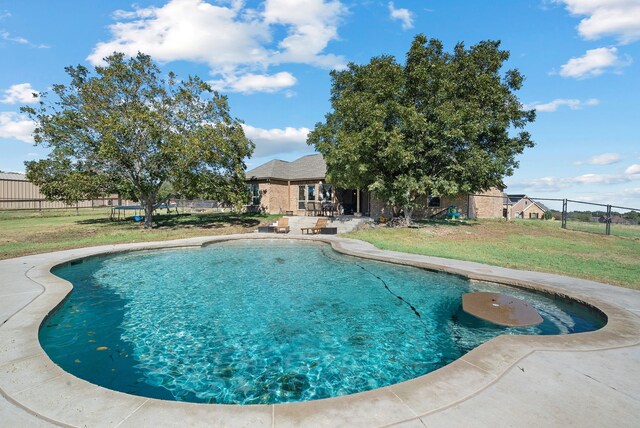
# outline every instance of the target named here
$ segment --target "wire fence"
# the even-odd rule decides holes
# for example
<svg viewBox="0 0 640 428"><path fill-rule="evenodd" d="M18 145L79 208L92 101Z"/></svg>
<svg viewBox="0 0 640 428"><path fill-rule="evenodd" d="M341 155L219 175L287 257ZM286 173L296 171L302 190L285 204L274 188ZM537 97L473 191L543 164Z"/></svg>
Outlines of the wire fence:
<svg viewBox="0 0 640 428"><path fill-rule="evenodd" d="M522 195L508 195L503 197L503 217L510 220L545 220L564 229L619 236L625 237L640 238L640 208L574 200L565 198L561 199L555 198L541 198ZM501 196L487 195L472 195L476 198L498 198Z"/></svg>
<svg viewBox="0 0 640 428"><path fill-rule="evenodd" d="M174 205L182 212L227 212L232 210L232 206L218 201L210 200L193 200L179 199L175 199L170 201L170 205Z"/></svg>
<svg viewBox="0 0 640 428"><path fill-rule="evenodd" d="M114 206L129 202L117 197L107 197L95 199L78 201L71 204L67 204L61 201L55 201L43 199L0 199L0 211L35 211L80 209L93 208L101 208Z"/></svg>

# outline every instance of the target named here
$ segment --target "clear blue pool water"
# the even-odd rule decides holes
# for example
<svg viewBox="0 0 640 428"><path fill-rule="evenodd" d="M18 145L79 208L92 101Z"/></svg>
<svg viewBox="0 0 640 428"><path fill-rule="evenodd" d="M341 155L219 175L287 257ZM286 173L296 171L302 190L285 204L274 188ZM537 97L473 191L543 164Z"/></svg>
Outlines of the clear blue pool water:
<svg viewBox="0 0 640 428"><path fill-rule="evenodd" d="M41 324L40 342L50 357L65 370L92 383L131 394L178 401L236 404L256 404L302 401L338 396L382 387L423 375L446 365L487 340L501 334L563 334L595 330L604 324L603 320L580 305L566 303L538 294L481 283L473 283L455 276L341 255L325 244L283 240L250 240L219 243L204 248L135 252L87 259L82 263L56 269L54 273L75 285L66 302ZM503 291L529 301L544 317L543 325L525 328L497 327L461 313L461 294L473 291Z"/></svg>

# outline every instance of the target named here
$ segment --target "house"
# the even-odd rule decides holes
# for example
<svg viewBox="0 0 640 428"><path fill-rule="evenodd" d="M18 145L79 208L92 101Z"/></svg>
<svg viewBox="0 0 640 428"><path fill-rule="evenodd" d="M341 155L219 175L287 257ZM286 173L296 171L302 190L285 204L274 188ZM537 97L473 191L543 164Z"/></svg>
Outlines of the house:
<svg viewBox="0 0 640 428"><path fill-rule="evenodd" d="M504 211L508 219L518 218L527 219L542 219L544 215L549 209L543 204L523 194L518 194L506 195L505 193Z"/></svg>
<svg viewBox="0 0 640 428"><path fill-rule="evenodd" d="M326 181L326 164L322 155L316 154L302 157L290 162L275 159L246 172L247 188L252 198L246 209L276 214L301 215L320 212L320 207L327 205L340 207L340 214L355 215L365 215L374 217L391 215L389 208L366 189L347 189L337 188ZM428 196L424 202L424 207L414 212L414 217L427 218L442 213L451 205L457 206L462 215L471 218L502 218L502 190L495 188L477 195L459 195L454 197L438 196Z"/></svg>
<svg viewBox="0 0 640 428"><path fill-rule="evenodd" d="M252 199L248 209L281 214L304 215L310 211L315 211L323 203L340 203L344 214L360 214L365 215L369 213L369 195L366 190L336 189L326 181L326 164L322 155L316 154L302 157L290 162L275 159L246 172L247 187Z"/></svg>

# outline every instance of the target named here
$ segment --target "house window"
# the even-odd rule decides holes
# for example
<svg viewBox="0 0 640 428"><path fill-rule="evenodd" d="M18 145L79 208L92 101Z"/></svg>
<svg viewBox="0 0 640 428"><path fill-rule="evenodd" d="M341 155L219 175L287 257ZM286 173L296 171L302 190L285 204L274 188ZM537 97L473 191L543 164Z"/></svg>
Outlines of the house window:
<svg viewBox="0 0 640 428"><path fill-rule="evenodd" d="M316 190L315 185L308 185L308 196L307 200L310 201L315 201Z"/></svg>
<svg viewBox="0 0 640 428"><path fill-rule="evenodd" d="M298 199L298 209L304 210L306 206L305 201L305 188L304 184L299 186Z"/></svg>
<svg viewBox="0 0 640 428"><path fill-rule="evenodd" d="M431 196L431 195L427 197L427 206L431 208L436 208L441 206L441 201L439 196Z"/></svg>
<svg viewBox="0 0 640 428"><path fill-rule="evenodd" d="M529 214L529 218L532 219L537 219L539 218L539 214L537 212L533 212Z"/></svg>
<svg viewBox="0 0 640 428"><path fill-rule="evenodd" d="M259 184L257 183L249 183L251 184L247 184L247 190L249 194L250 198L251 204L255 206L260 205L260 199Z"/></svg>

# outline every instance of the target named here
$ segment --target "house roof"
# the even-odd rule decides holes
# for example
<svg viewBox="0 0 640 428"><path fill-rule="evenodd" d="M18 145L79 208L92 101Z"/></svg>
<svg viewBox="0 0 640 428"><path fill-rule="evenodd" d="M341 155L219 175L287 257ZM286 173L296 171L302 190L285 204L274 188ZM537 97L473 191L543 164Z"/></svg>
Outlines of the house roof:
<svg viewBox="0 0 640 428"><path fill-rule="evenodd" d="M523 210L523 212L527 210L531 205L537 205L544 213L550 209L540 202L532 198L531 198L524 194L517 194L507 195L505 194L504 204L509 204L514 205L521 200L526 198L528 200L532 202L532 204L526 206Z"/></svg>
<svg viewBox="0 0 640 428"><path fill-rule="evenodd" d="M545 210L545 212L550 210L547 206L537 201L535 201L540 207L544 212Z"/></svg>
<svg viewBox="0 0 640 428"><path fill-rule="evenodd" d="M513 204L517 203L517 202L526 197L528 197L524 194L512 194L510 195L506 195L510 203Z"/></svg>
<svg viewBox="0 0 640 428"><path fill-rule="evenodd" d="M312 155L307 155L290 162L275 159L268 162L246 172L246 176L248 180L265 179L299 180L312 179L321 179L325 177L326 173L326 164L321 154L316 154Z"/></svg>
<svg viewBox="0 0 640 428"><path fill-rule="evenodd" d="M0 172L0 180L17 181L27 181L26 176L25 174L12 172Z"/></svg>

